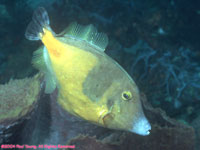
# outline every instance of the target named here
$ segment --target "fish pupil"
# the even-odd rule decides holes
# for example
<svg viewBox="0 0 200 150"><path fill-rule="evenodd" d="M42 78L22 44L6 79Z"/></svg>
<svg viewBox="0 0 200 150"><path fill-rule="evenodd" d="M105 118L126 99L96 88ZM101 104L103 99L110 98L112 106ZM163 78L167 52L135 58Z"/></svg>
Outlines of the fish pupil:
<svg viewBox="0 0 200 150"><path fill-rule="evenodd" d="M129 99L130 98L128 94L124 93L123 96L125 99Z"/></svg>
<svg viewBox="0 0 200 150"><path fill-rule="evenodd" d="M128 91L126 91L122 93L122 96L123 100L130 100L132 98L132 94Z"/></svg>

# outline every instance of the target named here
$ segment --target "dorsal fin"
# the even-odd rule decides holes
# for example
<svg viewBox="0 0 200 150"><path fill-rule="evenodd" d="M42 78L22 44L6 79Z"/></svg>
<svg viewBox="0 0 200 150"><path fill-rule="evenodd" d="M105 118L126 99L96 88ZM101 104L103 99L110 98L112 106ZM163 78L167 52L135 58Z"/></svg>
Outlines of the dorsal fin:
<svg viewBox="0 0 200 150"><path fill-rule="evenodd" d="M72 36L70 37L79 39L84 40L93 46L98 48L99 50L104 51L108 44L108 38L106 34L104 33L98 33L97 30L92 24L85 26L80 25L75 22L74 22L72 23L71 23L65 31L65 36Z"/></svg>

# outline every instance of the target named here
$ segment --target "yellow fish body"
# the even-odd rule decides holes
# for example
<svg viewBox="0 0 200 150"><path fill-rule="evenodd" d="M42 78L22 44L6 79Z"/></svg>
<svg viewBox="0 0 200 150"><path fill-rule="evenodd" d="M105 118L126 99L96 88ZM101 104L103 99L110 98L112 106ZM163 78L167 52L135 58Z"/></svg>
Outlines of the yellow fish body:
<svg viewBox="0 0 200 150"><path fill-rule="evenodd" d="M48 15L44 8L39 7L35 12L32 21L27 28L25 35L28 40L41 40L45 46L43 49L41 48L34 53L33 60L33 65L45 74L46 87L45 92L49 93L53 92L56 87L58 88L58 103L66 110L70 113L95 124L108 128L129 131L142 135L149 135L151 127L144 114L141 105L138 88L135 83L120 65L104 53L104 51L108 43L108 39L106 35L102 33L98 33L96 29L91 25L84 27L73 22L62 34L57 35L50 29Z"/></svg>

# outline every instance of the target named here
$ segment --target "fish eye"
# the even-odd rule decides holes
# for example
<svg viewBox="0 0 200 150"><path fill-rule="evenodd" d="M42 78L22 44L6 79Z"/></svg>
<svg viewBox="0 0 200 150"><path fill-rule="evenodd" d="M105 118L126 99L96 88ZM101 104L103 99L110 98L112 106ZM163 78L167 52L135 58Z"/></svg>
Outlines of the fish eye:
<svg viewBox="0 0 200 150"><path fill-rule="evenodd" d="M122 99L126 101L131 99L132 97L132 95L130 91L126 91L122 92Z"/></svg>

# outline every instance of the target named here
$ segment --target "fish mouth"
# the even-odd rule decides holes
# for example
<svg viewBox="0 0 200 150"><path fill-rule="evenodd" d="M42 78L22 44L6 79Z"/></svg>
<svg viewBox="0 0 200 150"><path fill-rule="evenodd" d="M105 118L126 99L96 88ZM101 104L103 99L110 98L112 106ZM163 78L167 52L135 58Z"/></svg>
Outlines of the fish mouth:
<svg viewBox="0 0 200 150"><path fill-rule="evenodd" d="M139 118L136 122L137 123L134 123L131 130L130 131L138 134L144 136L146 136L150 134L151 126L147 119L144 117Z"/></svg>

